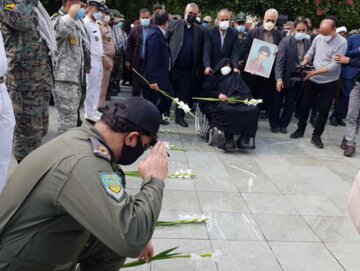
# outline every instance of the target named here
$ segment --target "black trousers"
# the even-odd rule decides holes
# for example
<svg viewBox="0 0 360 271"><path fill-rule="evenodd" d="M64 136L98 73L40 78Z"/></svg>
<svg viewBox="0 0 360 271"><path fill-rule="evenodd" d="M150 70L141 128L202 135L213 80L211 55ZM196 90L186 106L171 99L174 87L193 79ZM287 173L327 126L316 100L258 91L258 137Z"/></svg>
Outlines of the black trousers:
<svg viewBox="0 0 360 271"><path fill-rule="evenodd" d="M137 96L141 96L142 92L143 86L145 83L139 76L134 73L133 72L132 87L132 95L133 97ZM141 59L138 67L136 67L136 69L140 74L142 74L143 66L143 62Z"/></svg>
<svg viewBox="0 0 360 271"><path fill-rule="evenodd" d="M180 69L176 69L176 66L172 72L172 84L174 89L175 97L179 98L182 101L188 104L189 104L190 101L192 97L192 88L193 84L192 79L192 68L187 69L189 70ZM176 108L175 113L176 117L184 117L185 113L182 109Z"/></svg>
<svg viewBox="0 0 360 271"><path fill-rule="evenodd" d="M270 107L269 118L269 123L271 128L286 128L289 124L291 120L292 116L293 108L298 91L303 87L303 82L294 82L292 87L284 88L280 93L276 89L271 92L270 98L270 102L269 109ZM280 115L281 108L284 109Z"/></svg>
<svg viewBox="0 0 360 271"><path fill-rule="evenodd" d="M274 72L272 71L269 78L265 78L260 76L252 75L246 72L242 73L242 76L252 92L254 98L257 99L262 99L263 103L259 105L259 109L265 109L268 114L270 110L270 94L274 91L276 91L276 84Z"/></svg>
<svg viewBox="0 0 360 271"><path fill-rule="evenodd" d="M312 106L316 101L318 108L318 115L313 133L314 136L321 136L324 130L333 100L336 94L338 80L332 82L326 83L321 84L315 83L309 80L305 84L304 92L302 100L298 125L298 129L305 132L307 121Z"/></svg>

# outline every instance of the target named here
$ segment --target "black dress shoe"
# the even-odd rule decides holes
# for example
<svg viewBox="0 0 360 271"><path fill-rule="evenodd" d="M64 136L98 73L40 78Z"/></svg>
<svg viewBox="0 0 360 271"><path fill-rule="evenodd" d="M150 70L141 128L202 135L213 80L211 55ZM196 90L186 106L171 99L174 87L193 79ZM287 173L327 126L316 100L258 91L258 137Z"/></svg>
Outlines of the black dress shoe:
<svg viewBox="0 0 360 271"><path fill-rule="evenodd" d="M320 136L312 136L311 143L315 145L318 148L322 148L320 149L324 148L324 145L322 141Z"/></svg>
<svg viewBox="0 0 360 271"><path fill-rule="evenodd" d="M298 129L290 135L290 138L295 139L302 138L304 136L304 132Z"/></svg>
<svg viewBox="0 0 360 271"><path fill-rule="evenodd" d="M278 133L280 131L279 128L271 128L271 132L274 133Z"/></svg>
<svg viewBox="0 0 360 271"><path fill-rule="evenodd" d="M177 118L176 117L175 123L176 123L183 127L188 127L188 123L183 119L185 118L179 118L181 117Z"/></svg>
<svg viewBox="0 0 360 271"><path fill-rule="evenodd" d="M338 119L338 124L341 126L346 126L346 123L342 120L344 119Z"/></svg>
<svg viewBox="0 0 360 271"><path fill-rule="evenodd" d="M163 119L163 121L162 119L160 124L163 125L169 125L169 122Z"/></svg>
<svg viewBox="0 0 360 271"><path fill-rule="evenodd" d="M235 149L235 145L233 140L228 140L222 145L222 149L227 150Z"/></svg>
<svg viewBox="0 0 360 271"><path fill-rule="evenodd" d="M239 149L250 149L250 138L248 137L242 136L237 140L236 147Z"/></svg>
<svg viewBox="0 0 360 271"><path fill-rule="evenodd" d="M347 140L345 138L344 136L340 146L341 149L345 150L347 146Z"/></svg>
<svg viewBox="0 0 360 271"><path fill-rule="evenodd" d="M282 127L281 129L280 127L280 132L284 134L287 134L287 128L286 127Z"/></svg>
<svg viewBox="0 0 360 271"><path fill-rule="evenodd" d="M329 118L331 125L336 126L340 125L339 124L338 119L335 117L337 116L331 115Z"/></svg>

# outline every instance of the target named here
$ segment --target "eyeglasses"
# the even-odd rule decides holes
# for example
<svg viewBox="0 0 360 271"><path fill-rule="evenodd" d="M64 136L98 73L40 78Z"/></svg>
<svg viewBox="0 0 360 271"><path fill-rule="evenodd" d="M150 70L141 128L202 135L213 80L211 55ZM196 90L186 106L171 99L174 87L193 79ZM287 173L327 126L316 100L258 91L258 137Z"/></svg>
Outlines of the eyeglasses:
<svg viewBox="0 0 360 271"><path fill-rule="evenodd" d="M150 136L139 132L140 139L142 144L145 151L152 148L157 142L157 140L155 138L151 137L151 139L150 143L144 145L142 140L141 139L142 136Z"/></svg>

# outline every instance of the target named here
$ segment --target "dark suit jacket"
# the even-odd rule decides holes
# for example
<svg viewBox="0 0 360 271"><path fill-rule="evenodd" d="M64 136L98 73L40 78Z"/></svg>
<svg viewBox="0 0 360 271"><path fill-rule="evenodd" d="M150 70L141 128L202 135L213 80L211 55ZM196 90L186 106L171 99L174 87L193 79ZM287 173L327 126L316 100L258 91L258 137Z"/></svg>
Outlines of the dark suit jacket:
<svg viewBox="0 0 360 271"><path fill-rule="evenodd" d="M142 48L143 44L142 27L141 25L136 25L131 29L127 40L126 49L125 62L129 62L133 68L138 69L140 61Z"/></svg>
<svg viewBox="0 0 360 271"><path fill-rule="evenodd" d="M171 51L172 61L172 67L174 67L178 56L182 47L184 34L184 28L186 24L184 20L174 20L170 22L168 34L169 46ZM193 24L194 30L193 54L193 75L196 75L199 71L201 63L202 54L202 50L204 35L204 28L196 24Z"/></svg>
<svg viewBox="0 0 360 271"><path fill-rule="evenodd" d="M348 39L348 46L346 54L346 56L351 57L351 58L356 57L360 55L359 46L360 48L360 34L355 34L357 35L350 36ZM358 69L350 66L351 65L346 65L342 66L341 74L341 78L348 79L354 79L358 74Z"/></svg>
<svg viewBox="0 0 360 271"><path fill-rule="evenodd" d="M236 30L232 28L228 27L226 34L223 47L223 50L221 50L221 42L220 31L218 26L214 27L214 28L206 30L205 35L203 47L203 63L205 68L209 67L214 68L221 59L225 58L229 58L233 66L237 68L239 63L238 64L239 58L239 47L238 34Z"/></svg>
<svg viewBox="0 0 360 271"><path fill-rule="evenodd" d="M240 60L246 62L249 53L254 39L264 40L264 31L263 26L261 26L253 29L248 32L246 39L241 49L240 56ZM273 29L272 32L273 40L275 45L279 45L279 44L283 37L281 32L277 29Z"/></svg>
<svg viewBox="0 0 360 271"><path fill-rule="evenodd" d="M275 80L282 79L285 88L289 87L290 83L290 74L299 63L298 53L297 42L293 36L282 39L279 45L278 54L276 59L275 72ZM309 49L311 45L311 41L308 39L304 39L304 56Z"/></svg>
<svg viewBox="0 0 360 271"><path fill-rule="evenodd" d="M151 83L158 83L160 89L165 91L172 92L172 87L170 81L170 76L169 72L171 56L170 50L168 46L165 38L158 26L153 26L148 33L147 38L145 44L145 51L144 74L145 78Z"/></svg>

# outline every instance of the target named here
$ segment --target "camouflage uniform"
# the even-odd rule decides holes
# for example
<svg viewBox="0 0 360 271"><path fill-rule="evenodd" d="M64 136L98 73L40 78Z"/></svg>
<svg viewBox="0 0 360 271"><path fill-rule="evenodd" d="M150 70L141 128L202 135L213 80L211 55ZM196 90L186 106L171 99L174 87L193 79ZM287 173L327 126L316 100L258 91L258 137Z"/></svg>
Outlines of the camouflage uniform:
<svg viewBox="0 0 360 271"><path fill-rule="evenodd" d="M7 80L7 85L14 109L16 121L14 140L14 156L19 162L29 153L41 145L41 137L47 133L48 127L48 107L51 89L53 88L53 80L49 50L45 41L40 38L40 34L37 30L37 23L34 8L37 4L39 0L0 0L1 7L0 10L1 30L3 34L7 58L9 65Z"/></svg>
<svg viewBox="0 0 360 271"><path fill-rule="evenodd" d="M81 36L79 27L77 24L82 22L77 22L69 16L63 8L59 12L52 17L57 41L57 45L58 51L56 64L54 68L55 86L53 93L55 105L58 111L58 134L64 133L68 130L77 126L77 111L79 107L81 94L81 81L84 61L83 52L83 42Z"/></svg>

